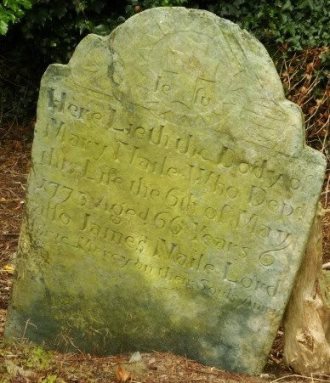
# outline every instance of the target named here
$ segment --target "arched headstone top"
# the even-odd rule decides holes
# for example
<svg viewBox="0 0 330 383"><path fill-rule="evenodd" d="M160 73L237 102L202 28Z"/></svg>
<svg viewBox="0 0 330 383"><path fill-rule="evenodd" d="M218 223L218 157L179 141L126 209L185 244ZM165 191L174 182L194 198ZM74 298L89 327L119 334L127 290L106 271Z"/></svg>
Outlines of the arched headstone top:
<svg viewBox="0 0 330 383"><path fill-rule="evenodd" d="M115 29L109 37L90 35L83 40L77 48L69 64L69 68L74 68L72 78L77 84L99 92L111 95L131 108L142 109L154 114L159 119L189 126L203 126L207 129L212 129L221 134L227 134L239 140L245 140L291 156L297 156L304 147L304 135L303 122L300 107L285 99L282 85L273 63L263 45L250 34L230 21L222 19L207 11L181 8L155 8L137 14Z"/></svg>

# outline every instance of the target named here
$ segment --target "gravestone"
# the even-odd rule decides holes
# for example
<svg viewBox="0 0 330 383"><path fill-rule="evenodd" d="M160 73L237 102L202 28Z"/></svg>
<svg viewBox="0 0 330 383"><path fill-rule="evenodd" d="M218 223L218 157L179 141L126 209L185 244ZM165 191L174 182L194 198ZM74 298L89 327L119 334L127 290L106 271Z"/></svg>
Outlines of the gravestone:
<svg viewBox="0 0 330 383"><path fill-rule="evenodd" d="M304 252L318 202L325 166L323 155L305 146L302 118L300 108L285 99L281 83L271 60L264 48L256 39L236 25L205 11L176 8L156 8L141 13L129 19L108 37L89 35L80 43L68 65L51 65L42 78L33 151L33 164L28 183L27 208L19 244L17 274L6 331L8 337L24 337L64 350L78 350L101 354L135 351L165 350L185 355L205 363L231 370L258 374L263 368L285 308Z"/></svg>

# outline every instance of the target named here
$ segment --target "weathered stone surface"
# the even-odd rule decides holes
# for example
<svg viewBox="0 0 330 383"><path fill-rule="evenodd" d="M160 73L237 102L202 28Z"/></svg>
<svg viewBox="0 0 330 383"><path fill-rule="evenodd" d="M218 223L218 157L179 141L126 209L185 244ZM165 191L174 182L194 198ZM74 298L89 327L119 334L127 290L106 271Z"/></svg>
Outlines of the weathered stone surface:
<svg viewBox="0 0 330 383"><path fill-rule="evenodd" d="M321 214L317 214L311 232L306 251L287 309L284 322L285 334L285 341L284 354L286 363L296 371L302 374L310 375L314 373L323 374L330 374L330 288L329 271L322 271L322 243Z"/></svg>
<svg viewBox="0 0 330 383"><path fill-rule="evenodd" d="M106 38L90 35L79 44L69 64L50 66L42 79L38 108L38 118L33 149L33 169L30 173L26 217L20 240L18 271L7 328L7 336L27 336L32 340L65 349L77 348L92 353L113 353L138 350L170 350L225 369L255 373L262 369L290 294L313 220L322 183L325 161L321 154L305 146L300 108L285 99L280 81L271 60L262 45L239 27L208 12L178 8L150 9L131 18Z"/></svg>

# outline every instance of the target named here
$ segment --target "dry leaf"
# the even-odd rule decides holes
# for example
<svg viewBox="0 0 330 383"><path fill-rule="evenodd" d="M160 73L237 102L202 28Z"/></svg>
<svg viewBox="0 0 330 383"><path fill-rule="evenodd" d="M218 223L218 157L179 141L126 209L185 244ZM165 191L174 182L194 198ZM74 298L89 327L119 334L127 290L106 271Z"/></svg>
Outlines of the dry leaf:
<svg viewBox="0 0 330 383"><path fill-rule="evenodd" d="M6 272L10 274L13 274L15 270L15 267L14 266L10 264L7 264L3 266L2 271Z"/></svg>
<svg viewBox="0 0 330 383"><path fill-rule="evenodd" d="M141 352L136 351L138 352L134 352L131 356L131 358L130 358L128 363L135 363L140 362L142 361L142 357L140 353Z"/></svg>
<svg viewBox="0 0 330 383"><path fill-rule="evenodd" d="M14 377L20 376L24 378L30 378L35 377L35 373L33 371L29 370L25 370L21 367L18 366L13 362L9 360L5 360L5 366L7 371L11 378L16 378Z"/></svg>
<svg viewBox="0 0 330 383"><path fill-rule="evenodd" d="M118 365L117 369L116 370L116 376L117 380L119 383L123 383L127 382L132 379L131 373L130 373L124 369L121 365Z"/></svg>

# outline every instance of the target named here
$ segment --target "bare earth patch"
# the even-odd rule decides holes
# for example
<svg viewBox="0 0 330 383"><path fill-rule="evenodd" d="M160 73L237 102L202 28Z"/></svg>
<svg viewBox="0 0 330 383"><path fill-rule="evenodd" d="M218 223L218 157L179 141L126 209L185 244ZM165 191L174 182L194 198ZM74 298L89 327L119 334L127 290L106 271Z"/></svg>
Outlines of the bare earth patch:
<svg viewBox="0 0 330 383"><path fill-rule="evenodd" d="M251 377L238 374L231 374L212 367L208 367L182 357L167 353L143 353L137 357L137 361L129 363L130 355L120 355L105 357L96 357L81 353L78 349L76 354L62 354L45 350L39 346L35 346L23 339L11 344L6 343L3 338L4 325L14 271L14 262L21 221L24 209L24 201L27 176L30 164L31 140L23 138L28 135L26 130L17 126L10 130L8 135L8 127L0 129L0 383L17 383L26 382L37 383L112 382L123 383L127 382L162 383L168 382L173 383L207 382L222 383L234 383L289 382L293 383L312 382L330 382L330 376L303 377L292 372L284 366L282 355L283 343L283 333L279 331L268 360L264 375L257 377ZM324 216L324 262L330 262L330 185L326 181L323 196L323 202L327 212Z"/></svg>

